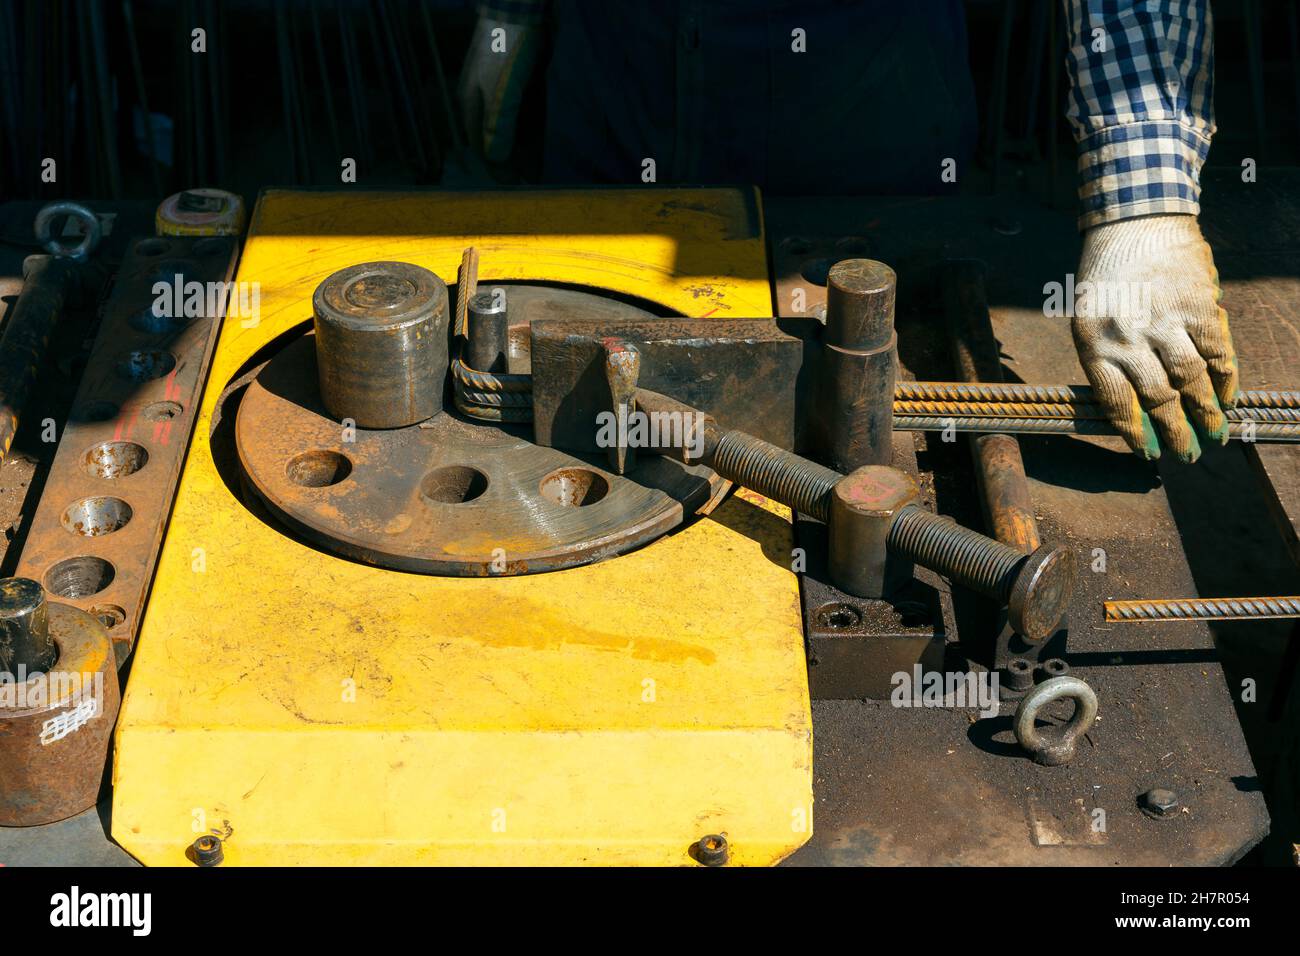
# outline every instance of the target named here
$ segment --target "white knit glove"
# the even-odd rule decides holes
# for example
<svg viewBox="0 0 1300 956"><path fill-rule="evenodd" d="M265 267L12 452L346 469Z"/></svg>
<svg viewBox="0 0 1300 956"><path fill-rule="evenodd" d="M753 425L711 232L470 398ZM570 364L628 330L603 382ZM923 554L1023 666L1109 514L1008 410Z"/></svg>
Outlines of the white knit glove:
<svg viewBox="0 0 1300 956"><path fill-rule="evenodd" d="M1238 388L1237 362L1225 310L1218 305L1221 294L1211 252L1193 215L1172 214L1144 216L1096 226L1086 232L1076 279L1076 303L1072 329L1080 361L1104 411L1135 452L1148 459L1159 457L1162 444L1183 461L1196 461L1202 449L1198 436L1225 444L1229 432L1222 410L1235 404Z"/></svg>
<svg viewBox="0 0 1300 956"><path fill-rule="evenodd" d="M500 163L508 160L512 149L522 97L538 55L539 29L534 26L508 23L481 16L476 24L461 74L458 95L469 143L474 151L492 162Z"/></svg>

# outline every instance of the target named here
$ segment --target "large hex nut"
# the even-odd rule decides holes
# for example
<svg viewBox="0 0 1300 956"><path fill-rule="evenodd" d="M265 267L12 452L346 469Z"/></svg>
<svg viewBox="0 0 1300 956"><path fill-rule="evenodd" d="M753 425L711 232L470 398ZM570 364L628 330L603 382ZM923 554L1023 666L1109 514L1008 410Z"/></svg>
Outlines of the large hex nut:
<svg viewBox="0 0 1300 956"><path fill-rule="evenodd" d="M887 546L889 530L898 512L919 498L919 490L914 480L904 472L888 466L868 465L857 469L840 480L832 490L828 534L829 539L828 570L832 584L844 592L864 598L883 598L911 576L912 563L899 555L890 555Z"/></svg>

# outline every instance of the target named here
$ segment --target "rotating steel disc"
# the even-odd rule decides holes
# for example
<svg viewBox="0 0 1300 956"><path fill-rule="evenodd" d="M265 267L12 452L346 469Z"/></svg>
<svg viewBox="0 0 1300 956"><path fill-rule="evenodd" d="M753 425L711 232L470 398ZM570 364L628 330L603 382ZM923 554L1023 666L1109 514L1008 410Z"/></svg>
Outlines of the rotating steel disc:
<svg viewBox="0 0 1300 956"><path fill-rule="evenodd" d="M632 550L677 526L724 490L724 484L710 469L643 454L630 474L620 477L605 469L603 459L579 457L531 443L520 430L468 422L446 412L416 426L383 430L356 429L354 441L346 441L343 427L326 413L319 394L314 337L309 334L287 346L266 364L241 398L236 425L236 445L248 485L274 515L308 540L335 553L378 566L440 575L483 576L534 573L585 564Z"/></svg>

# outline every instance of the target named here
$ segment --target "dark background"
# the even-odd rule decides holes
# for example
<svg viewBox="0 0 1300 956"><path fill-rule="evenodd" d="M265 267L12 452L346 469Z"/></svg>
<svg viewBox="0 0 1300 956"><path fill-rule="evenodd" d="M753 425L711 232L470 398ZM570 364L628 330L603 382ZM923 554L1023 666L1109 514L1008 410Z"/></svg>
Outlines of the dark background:
<svg viewBox="0 0 1300 956"><path fill-rule="evenodd" d="M157 198L190 186L219 186L253 198L266 185L338 185L340 157L357 158L359 186L473 185L538 181L545 106L540 63L526 97L512 162L489 170L467 161L454 94L476 12L467 0L131 0L0 0L0 121L0 198ZM970 56L978 97L981 138L975 175L961 177L960 191L1024 190L1065 209L1074 201L1073 140L1064 118L1063 15L1057 0L966 0ZM1237 167L1245 155L1264 165L1296 164L1300 156L1300 67L1296 4L1290 0L1219 0L1212 4L1217 34L1217 133L1209 163ZM190 32L196 25L207 28L207 54L190 53ZM57 183L41 183L39 162L48 155L58 161ZM154 158L144 135L144 106L155 117Z"/></svg>

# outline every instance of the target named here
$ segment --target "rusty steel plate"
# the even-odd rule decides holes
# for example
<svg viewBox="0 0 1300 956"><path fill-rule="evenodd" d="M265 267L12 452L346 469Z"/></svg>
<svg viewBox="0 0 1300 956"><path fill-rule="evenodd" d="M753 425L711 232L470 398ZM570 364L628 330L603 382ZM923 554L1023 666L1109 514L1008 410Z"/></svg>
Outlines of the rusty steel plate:
<svg viewBox="0 0 1300 956"><path fill-rule="evenodd" d="M723 484L710 469L646 455L628 475L620 478L596 463L604 459L575 456L531 443L520 430L470 422L445 412L417 426L384 430L357 429L352 437L325 412L318 389L314 335L305 335L279 352L255 377L240 403L235 432L237 451L249 487L276 517L313 544L355 560L394 569L453 576L484 576L532 573L576 566L614 556L654 540L706 505Z"/></svg>
<svg viewBox="0 0 1300 956"><path fill-rule="evenodd" d="M223 316L239 246L234 237L146 237L133 240L117 275L54 458L14 574L41 581L52 597L88 612L107 627L120 665L133 647L195 417L197 395L203 386ZM185 290L197 281L205 293L200 307L156 315L159 281ZM45 410L29 409L34 418L45 417Z"/></svg>

